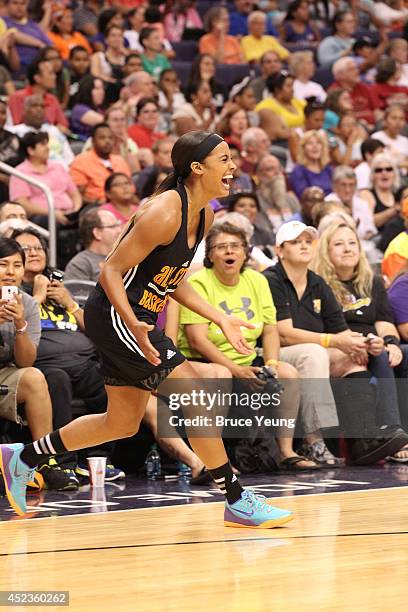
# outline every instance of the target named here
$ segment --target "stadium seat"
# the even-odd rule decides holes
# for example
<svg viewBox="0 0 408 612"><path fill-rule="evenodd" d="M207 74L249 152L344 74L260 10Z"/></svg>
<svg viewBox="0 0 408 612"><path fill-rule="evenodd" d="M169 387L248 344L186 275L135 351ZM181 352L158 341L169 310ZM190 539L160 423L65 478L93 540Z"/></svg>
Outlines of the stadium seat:
<svg viewBox="0 0 408 612"><path fill-rule="evenodd" d="M173 68L176 72L180 80L181 85L182 89L185 89L187 85L191 68L191 62L183 61L177 61L173 60L171 63Z"/></svg>
<svg viewBox="0 0 408 612"><path fill-rule="evenodd" d="M179 42L172 42L172 47L176 54L176 61L187 61L191 63L194 59L198 52L198 42L194 40L183 40Z"/></svg>
<svg viewBox="0 0 408 612"><path fill-rule="evenodd" d="M73 297L78 303L82 308L86 301L91 290L95 285L94 281L79 280L71 279L64 282L65 287L69 290Z"/></svg>
<svg viewBox="0 0 408 612"><path fill-rule="evenodd" d="M249 75L254 78L260 74L259 68L252 66L248 64L219 64L216 69L216 80L218 81L227 87L230 87L231 85Z"/></svg>
<svg viewBox="0 0 408 612"><path fill-rule="evenodd" d="M334 78L332 72L331 66L318 66L312 80L318 83L325 89L326 89L334 82Z"/></svg>

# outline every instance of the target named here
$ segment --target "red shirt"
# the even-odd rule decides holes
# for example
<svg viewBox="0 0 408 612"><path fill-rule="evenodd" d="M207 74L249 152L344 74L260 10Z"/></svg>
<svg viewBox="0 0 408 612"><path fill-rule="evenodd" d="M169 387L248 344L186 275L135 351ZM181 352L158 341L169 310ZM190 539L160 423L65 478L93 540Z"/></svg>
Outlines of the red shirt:
<svg viewBox="0 0 408 612"><path fill-rule="evenodd" d="M134 124L128 128L128 133L129 137L133 139L140 148L151 148L154 143L158 140L163 139L166 135L163 133L153 132L142 126L138 124Z"/></svg>
<svg viewBox="0 0 408 612"><path fill-rule="evenodd" d="M386 83L374 83L372 87L379 101L379 108L384 109L389 105L389 98L396 94L404 94L408 97L408 87L404 86L391 85Z"/></svg>
<svg viewBox="0 0 408 612"><path fill-rule="evenodd" d="M45 104L45 121L52 125L62 125L68 128L68 121L57 98L53 94L45 93L43 97ZM18 124L23 123L23 107L25 98L34 94L33 88L30 85L13 93L9 98L8 103L14 124Z"/></svg>
<svg viewBox="0 0 408 612"><path fill-rule="evenodd" d="M374 110L380 109L380 102L377 97L372 85L368 85L364 83L358 82L349 92L353 102L354 114L357 119L364 120L371 125L375 124ZM329 90L342 87L339 83L335 82L329 87Z"/></svg>

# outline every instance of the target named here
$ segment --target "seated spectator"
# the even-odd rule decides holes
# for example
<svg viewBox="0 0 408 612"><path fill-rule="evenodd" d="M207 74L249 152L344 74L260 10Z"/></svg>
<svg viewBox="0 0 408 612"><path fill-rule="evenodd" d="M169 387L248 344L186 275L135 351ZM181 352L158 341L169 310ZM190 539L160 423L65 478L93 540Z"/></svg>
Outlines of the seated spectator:
<svg viewBox="0 0 408 612"><path fill-rule="evenodd" d="M103 51L106 47L106 36L111 27L119 27L123 32L124 24L124 18L119 8L112 7L108 7L99 12L97 26L98 24L98 33L96 37L91 39L93 47L95 51Z"/></svg>
<svg viewBox="0 0 408 612"><path fill-rule="evenodd" d="M394 320L401 338L406 343L408 340L408 288L407 261L395 278L388 290L388 298L392 311Z"/></svg>
<svg viewBox="0 0 408 612"><path fill-rule="evenodd" d="M65 111L67 107L69 99L69 89L70 85L69 80L69 70L65 67L59 51L52 46L48 46L40 50L38 54L38 59L51 62L56 76L56 86L51 92L57 97L63 110Z"/></svg>
<svg viewBox="0 0 408 612"><path fill-rule="evenodd" d="M47 239L49 238L49 231L35 224L28 220L27 213L22 205L13 201L5 201L0 204L0 234L5 237L10 238L14 230L29 227L34 229Z"/></svg>
<svg viewBox="0 0 408 612"><path fill-rule="evenodd" d="M51 401L46 381L41 371L33 367L37 354L41 331L38 307L34 299L20 289L23 280L25 260L25 253L19 244L8 238L0 237L0 287L12 285L19 288L16 298L9 302L1 299L0 314L0 331L2 339L2 348L0 356L0 384L8 386L8 394L0 396L0 418L20 424L27 423L33 441L53 430ZM40 465L37 469L43 476L47 487L51 488L52 480L49 476L50 471L61 470L54 461L55 465L50 462ZM20 410L19 404L24 404L24 414Z"/></svg>
<svg viewBox="0 0 408 612"><path fill-rule="evenodd" d="M209 9L205 16L205 28L208 33L201 37L199 41L199 50L201 54L208 54L212 56L221 64L240 64L244 62L244 59L238 39L228 34L230 22L229 21L229 14L226 8L221 6L214 6Z"/></svg>
<svg viewBox="0 0 408 612"><path fill-rule="evenodd" d="M372 134L371 137L380 141L384 144L387 153L395 159L399 167L405 172L408 170L408 137L402 134L402 132L406 125L405 114L403 107L395 104L391 104L386 109L384 113L384 122L383 129Z"/></svg>
<svg viewBox="0 0 408 612"><path fill-rule="evenodd" d="M376 421L377 392L365 365L361 365L363 357L367 354L367 345L362 335L349 329L340 306L334 294L322 277L308 269L312 259L313 241L317 236L316 230L295 221L284 224L276 236L276 247L280 262L265 272L276 305L279 334L283 345L279 356L296 367L305 383L301 385L302 406L309 407L308 415L312 415L310 421L303 422L303 428L306 433L302 454L318 461L326 456L326 448L319 428L334 427L337 421L336 402L341 426L347 438L349 463L372 464L404 447L408 440L400 429L402 438L396 442L394 435L398 428L393 426L395 415L389 415L392 425L380 431ZM335 403L329 379L330 375L343 380L335 387ZM313 378L318 378L318 393L313 382ZM336 466L337 460L329 454L330 459Z"/></svg>
<svg viewBox="0 0 408 612"><path fill-rule="evenodd" d="M269 51L273 51L277 53L282 61L287 60L290 55L289 51L279 43L278 39L273 36L266 35L266 25L267 19L265 14L261 11L253 11L249 16L247 21L248 25L249 34L241 39L241 47L245 60L250 63L257 63L265 52Z"/></svg>
<svg viewBox="0 0 408 612"><path fill-rule="evenodd" d="M376 154L384 151L384 146L381 141L370 137L364 140L361 144L361 154L363 161L354 168L357 180L357 190L369 189L370 185L371 163Z"/></svg>
<svg viewBox="0 0 408 612"><path fill-rule="evenodd" d="M83 0L83 3L74 10L74 30L77 30L81 32L88 38L95 38L98 33L98 17L101 10L101 6L99 0Z"/></svg>
<svg viewBox="0 0 408 612"><path fill-rule="evenodd" d="M401 73L399 63L390 58L386 57L380 60L377 67L377 71L375 79L375 84L371 87L377 99L377 108L384 110L391 104L401 104L406 107L408 104L408 87L397 85Z"/></svg>
<svg viewBox="0 0 408 612"><path fill-rule="evenodd" d="M157 180L157 174L162 173L169 174L172 170L173 166L172 165L171 154L176 138L175 136L168 136L164 138L156 141L152 146L151 151L153 155L152 163L142 169L136 180L136 187L139 198L144 191L146 184L152 180L152 176L155 175Z"/></svg>
<svg viewBox="0 0 408 612"><path fill-rule="evenodd" d="M106 180L113 172L118 172L130 177L130 171L126 161L122 159L119 155L113 155L114 137L112 131L107 124L103 123L98 125L93 129L92 138L92 149L77 156L71 165L70 171L72 179L78 188L86 203L96 203L100 204L105 202L105 195L104 188Z"/></svg>
<svg viewBox="0 0 408 612"><path fill-rule="evenodd" d="M23 122L23 114L24 100L29 96L35 94L39 95L43 98L45 106L45 117L47 122L52 125L55 125L65 133L67 130L68 122L57 98L51 92L56 86L56 76L51 62L40 58L28 66L26 74L29 85L24 88L17 91L9 97L9 108L12 118L14 124L19 124Z"/></svg>
<svg viewBox="0 0 408 612"><path fill-rule="evenodd" d="M164 28L167 39L172 42L180 42L189 31L203 30L203 24L200 16L195 6L196 3L189 0L178 0L166 8L164 19Z"/></svg>
<svg viewBox="0 0 408 612"><path fill-rule="evenodd" d="M80 83L83 78L84 77L89 74L90 66L90 61L88 51L83 47L77 46L70 50L68 62L69 78L70 82L69 91L68 109L72 109L75 105Z"/></svg>
<svg viewBox="0 0 408 612"><path fill-rule="evenodd" d="M408 259L408 189L406 196L402 201L401 206L401 222L402 228L400 225L401 232L390 241L385 251L383 260L381 265L383 274L387 277L388 281L392 282L396 277L403 270L407 263Z"/></svg>
<svg viewBox="0 0 408 612"><path fill-rule="evenodd" d="M166 58L170 60L175 58L176 54L170 42L166 37L164 25L162 22L164 17L163 12L158 6L150 5L146 7L145 14L145 26L154 28L155 30L159 32L162 49L161 50L163 54Z"/></svg>
<svg viewBox="0 0 408 612"><path fill-rule="evenodd" d="M162 70L171 68L171 64L167 58L162 52L162 43L160 39L160 34L156 28L152 27L145 27L141 30L139 39L143 49L142 59L143 69L157 81L162 71Z"/></svg>
<svg viewBox="0 0 408 612"><path fill-rule="evenodd" d="M180 86L180 81L176 71L173 68L162 70L159 79L159 97L158 99L161 110L169 116L168 124L170 125L170 122L172 113L182 106L186 101L184 95L181 91Z"/></svg>
<svg viewBox="0 0 408 612"><path fill-rule="evenodd" d="M216 80L215 76L216 72L216 61L212 55L205 53L207 54L198 54L192 63L191 69L188 82L188 87L189 87L203 81L208 82L212 91L213 99L217 111L221 111L227 98L227 89L225 85Z"/></svg>
<svg viewBox="0 0 408 612"><path fill-rule="evenodd" d="M307 103L304 109L305 122L303 126L290 131L288 141L290 155L290 159L286 167L286 171L289 172L293 166L293 162L297 161L299 146L299 144L305 133L311 130L316 130L327 140L326 132L323 129L325 114L325 105L314 98L310 98Z"/></svg>
<svg viewBox="0 0 408 612"><path fill-rule="evenodd" d="M358 68L362 80L367 83L372 83L373 79L372 72L379 59L384 51L385 43L379 44L373 41L369 36L365 36L357 39L352 46L352 58Z"/></svg>
<svg viewBox="0 0 408 612"><path fill-rule="evenodd" d="M45 376L47 381L53 409L53 427L59 428L72 421L72 401L73 397L83 400L89 412L98 413L106 411L107 399L103 380L93 344L84 333L83 310L75 301L62 282L53 278L54 271L48 267L48 255L46 243L34 230L16 230L14 237L26 254L23 289L37 302L41 323L41 334L35 364ZM113 444L110 443L79 453L80 461L78 465L76 453L70 452L58 457L59 464L62 468L62 474L50 474L49 478L53 477L53 487L60 490L77 489L79 483L74 471L79 475L88 475L85 457L107 455L108 450L113 450ZM105 480L114 480L125 477L124 473L112 466L108 457Z"/></svg>
<svg viewBox="0 0 408 612"><path fill-rule="evenodd" d="M124 36L131 50L135 51L139 54L143 53L143 48L140 42L140 33L145 24L145 15L146 7L143 5L138 7L132 8L130 11L126 13L126 20L128 24L129 28L124 32Z"/></svg>
<svg viewBox="0 0 408 612"><path fill-rule="evenodd" d="M373 126L375 122L381 115L379 101L373 87L361 82L359 73L357 67L351 58L344 57L336 61L333 66L333 73L335 81L330 87L330 89L341 88L349 92L353 103L353 111L355 116L358 120L366 122L369 126Z"/></svg>
<svg viewBox="0 0 408 612"><path fill-rule="evenodd" d="M16 33L15 35L17 44L16 48L21 65L21 69L25 71L30 64L34 61L39 48L51 43L45 32L38 23L29 18L28 13L28 0L7 0L6 5L7 14L3 18L5 23L9 29L14 29Z"/></svg>
<svg viewBox="0 0 408 612"><path fill-rule="evenodd" d="M248 113L239 106L233 103L232 105L228 107L226 105L225 109L219 118L216 128L217 133L223 136L226 141L229 145L233 144L241 150L242 150L242 141L241 143L242 136L249 126Z"/></svg>
<svg viewBox="0 0 408 612"><path fill-rule="evenodd" d="M297 378L296 370L279 359L279 344L277 340L275 312L272 298L265 280L258 272L246 268L248 246L245 232L225 222L212 228L206 238L206 256L204 262L205 268L191 275L187 280L202 297L217 309L226 312L239 312L243 318L258 325L248 333L244 332L247 340L253 348L253 353L244 357L228 347L223 335L218 333L213 324L184 307L180 311L180 331L178 344L181 351L191 359L203 360L219 364L228 368L234 378L256 384L258 368L270 361L277 376L285 379L286 392L281 395L279 415L286 418L296 418L299 408L298 397L291 382ZM278 465L283 469L290 469L295 472L318 467L314 461L302 460L293 450L292 439L286 429L285 435L278 434L276 440L279 450ZM257 359L255 348L258 339L263 343L263 359Z"/></svg>
<svg viewBox="0 0 408 612"><path fill-rule="evenodd" d="M358 235L361 240L369 240L378 233L373 218L373 213L367 202L356 194L357 181L355 173L350 166L342 165L335 168L333 174L333 192L326 196L325 201L330 202L340 201L355 221L357 226L357 231Z"/></svg>
<svg viewBox="0 0 408 612"><path fill-rule="evenodd" d="M234 8L229 14L230 23L229 26L229 33L231 36L240 38L240 37L248 35L248 18L251 13L253 9L254 2L250 0L234 0ZM267 32L270 33L276 34L276 32Z"/></svg>
<svg viewBox="0 0 408 612"><path fill-rule="evenodd" d="M214 125L216 112L212 99L212 92L208 82L203 81L190 86L186 93L187 102L179 107L172 115L172 119L174 123L174 128L177 136L181 136L187 132L195 130L212 130Z"/></svg>
<svg viewBox="0 0 408 612"><path fill-rule="evenodd" d="M250 84L254 93L257 104L263 100L263 99L268 97L269 94L266 83L269 76L279 73L283 67L282 62L278 54L274 51L267 51L259 58L259 66L261 71L261 75L251 80Z"/></svg>
<svg viewBox="0 0 408 612"><path fill-rule="evenodd" d="M249 125L255 127L259 126L259 115L255 112L256 100L252 89L250 85L250 77L247 76L232 85L228 97L229 103L236 104L246 112L248 117Z"/></svg>
<svg viewBox="0 0 408 612"><path fill-rule="evenodd" d="M78 31L74 31L74 20L72 12L69 8L62 8L53 17L53 28L48 32L48 36L54 46L59 52L63 60L66 61L69 59L70 53L73 48L79 46L83 47L90 56L92 53L92 49L86 37Z"/></svg>
<svg viewBox="0 0 408 612"><path fill-rule="evenodd" d="M324 38L320 43L317 50L317 60L320 65L330 67L339 59L351 54L352 46L354 42L352 36L356 28L356 22L354 14L350 11L346 10L342 10L335 13L332 22L333 34Z"/></svg>
<svg viewBox="0 0 408 612"><path fill-rule="evenodd" d="M78 211L81 207L82 201L80 193L73 182L68 172L59 162L49 161L49 138L47 133L39 132L40 133L29 132L21 139L21 146L25 161L16 167L20 172L41 182L48 186L54 197L55 215L57 222L61 225L65 225L69 222L65 214ZM25 209L29 218L35 223L44 227L48 227L48 209L47 200L43 191L36 187L12 175L10 182L10 198L21 204Z"/></svg>
<svg viewBox="0 0 408 612"><path fill-rule="evenodd" d="M156 98L157 92L157 86L151 75L150 75L142 69L140 71L134 72L126 77L123 82L126 85L121 89L120 98L123 103L126 114L129 120L133 120L135 116L136 108L139 101L143 98Z"/></svg>
<svg viewBox="0 0 408 612"><path fill-rule="evenodd" d="M242 155L243 161L242 170L251 176L251 177L255 175L257 166L263 156L269 153L271 144L267 134L262 128L256 127L249 127L243 134L241 139L242 145Z"/></svg>
<svg viewBox="0 0 408 612"><path fill-rule="evenodd" d="M253 246L258 246L262 248L270 248L274 241L274 237L272 233L272 226L269 232L261 227L257 222L261 213L261 208L256 193L252 192L231 194L227 199L227 211L240 213L248 219L253 227L253 232L250 244ZM269 250L269 257L272 253L272 247Z"/></svg>
<svg viewBox="0 0 408 612"><path fill-rule="evenodd" d="M106 31L105 38L105 50L96 52L91 57L91 72L94 77L103 80L107 87L107 92L109 95L109 102L114 102L119 98L120 84L123 77L123 68L125 61L126 54L124 46L123 30L116 26L112 26Z"/></svg>
<svg viewBox="0 0 408 612"><path fill-rule="evenodd" d="M396 84L399 86L403 86L408 87L408 41L403 38L395 38L389 41L388 53L389 57L400 63L401 74Z"/></svg>
<svg viewBox="0 0 408 612"><path fill-rule="evenodd" d="M299 149L297 163L292 172L290 178L290 183L295 193L299 199L306 187L315 186L321 187L326 195L332 191L332 168L329 163L329 156L327 140L319 131L311 130L304 135L299 144Z"/></svg>
<svg viewBox="0 0 408 612"><path fill-rule="evenodd" d="M125 63L123 67L123 74L125 78L136 72L143 72L143 66L141 57L138 53L134 52L129 52L125 59Z"/></svg>
<svg viewBox="0 0 408 612"><path fill-rule="evenodd" d="M324 129L330 134L335 132L341 117L346 114L354 113L354 108L353 101L350 94L346 89L339 88L329 91L329 92L325 102L325 108Z"/></svg>
<svg viewBox="0 0 408 612"><path fill-rule="evenodd" d="M159 117L160 109L157 101L153 98L144 97L140 99L136 106L135 123L128 128L128 134L140 148L145 148L150 149L155 142L165 137L164 133L158 131L159 123Z"/></svg>
<svg viewBox="0 0 408 612"><path fill-rule="evenodd" d="M294 84L294 99L305 100L312 97L321 102L325 101L328 95L321 85L313 81L312 78L314 76L316 67L313 59L313 55L312 51L298 51L292 54L289 63L290 72L295 77ZM301 0L301 3L306 4L305 0ZM294 0L294 2L300 2L300 0Z"/></svg>
<svg viewBox="0 0 408 612"><path fill-rule="evenodd" d="M400 184L400 180L398 170L395 161L386 153L379 153L373 158L371 166L370 184L372 188L363 190L360 193L361 197L367 201L374 216L374 222L380 234L384 232L389 222L399 215L400 207L397 203L395 197L395 193ZM387 245L383 245L385 249Z"/></svg>
<svg viewBox="0 0 408 612"><path fill-rule="evenodd" d="M110 210L101 208L93 208L83 213L80 218L79 227L81 242L84 248L68 262L65 271L65 280L83 280L97 282L102 267L107 255L111 250L120 233L122 224ZM112 175L117 177L122 175Z"/></svg>
<svg viewBox="0 0 408 612"><path fill-rule="evenodd" d="M336 164L355 166L361 159L361 145L367 134L366 130L357 121L351 112L340 117L336 132L336 136L330 139L330 149L332 162Z"/></svg>
<svg viewBox="0 0 408 612"><path fill-rule="evenodd" d="M295 51L300 46L304 49L306 44L312 48L316 47L320 39L320 34L314 22L311 18L309 4L306 0L294 0L287 6L287 12L279 28L281 42L291 51Z"/></svg>
<svg viewBox="0 0 408 612"><path fill-rule="evenodd" d="M107 203L102 205L99 209L111 212L120 226L124 225L136 211L138 207L135 203L135 188L133 182L127 175L119 173L113 173L106 179L105 186L106 199Z"/></svg>
<svg viewBox="0 0 408 612"><path fill-rule="evenodd" d="M111 154L120 156L126 161L132 175L140 170L140 165L138 155L139 149L135 142L128 136L127 131L126 116L122 107L118 103L110 108L105 112L105 121L110 128L114 138L114 145ZM92 148L92 142L89 137L82 150L84 152Z"/></svg>
<svg viewBox="0 0 408 612"><path fill-rule="evenodd" d="M231 143L229 145L231 156L232 161L236 168L233 171L233 178L230 184L230 194L252 191L253 187L253 184L250 176L242 171L243 160L241 156L241 152L239 148L235 144Z"/></svg>
<svg viewBox="0 0 408 612"><path fill-rule="evenodd" d="M5 128L7 116L7 104L6 100L0 98L0 161L14 167L21 162L20 144L18 138L14 135L13 131ZM9 185L10 175L0 172L0 201L8 200L9 192Z"/></svg>
<svg viewBox="0 0 408 612"><path fill-rule="evenodd" d="M43 131L49 135L49 160L61 163L67 169L73 160L74 156L66 136L59 130L57 126L49 124L45 120L45 105L43 97L39 95L30 95L24 101L22 123L10 127L10 131L18 136L21 140L27 133L32 132L38 133Z"/></svg>
<svg viewBox="0 0 408 612"><path fill-rule="evenodd" d="M70 120L71 129L81 140L85 141L89 136L95 126L104 122L105 94L105 89L103 81L89 74L80 81L78 90L75 100L75 104L72 109Z"/></svg>
<svg viewBox="0 0 408 612"><path fill-rule="evenodd" d="M272 111L281 118L284 125L289 128L301 127L304 123L304 108L307 103L303 100L299 100L294 97L294 78L287 71L283 70L279 73L268 78L267 83L267 87L273 97L265 99L256 106L256 110L268 109Z"/></svg>
<svg viewBox="0 0 408 612"><path fill-rule="evenodd" d="M300 198L300 208L288 221L298 221L307 225L317 227L314 218L313 212L316 207L324 202L324 191L319 187L311 186L313 187L307 187L303 192Z"/></svg>
<svg viewBox="0 0 408 612"><path fill-rule="evenodd" d="M275 232L286 219L287 221L298 208L299 204L297 199L292 192L288 192L285 175L281 164L278 158L274 155L266 154L260 160L257 166L256 173L256 182L257 186L256 191L260 204L261 208L268 218Z"/></svg>
<svg viewBox="0 0 408 612"><path fill-rule="evenodd" d="M383 282L380 276L374 276L365 255L355 230L340 220L334 223L321 234L315 257L314 270L328 283L343 311L346 322L350 330L364 336L366 341L366 350L357 358L352 359L356 364L365 365L378 380L379 402L377 419L380 425L401 425L394 374L406 375L408 356L408 346L401 350L398 332L394 324L392 313ZM396 454L397 458L408 458L408 445ZM407 415L405 407L401 406L405 419Z"/></svg>

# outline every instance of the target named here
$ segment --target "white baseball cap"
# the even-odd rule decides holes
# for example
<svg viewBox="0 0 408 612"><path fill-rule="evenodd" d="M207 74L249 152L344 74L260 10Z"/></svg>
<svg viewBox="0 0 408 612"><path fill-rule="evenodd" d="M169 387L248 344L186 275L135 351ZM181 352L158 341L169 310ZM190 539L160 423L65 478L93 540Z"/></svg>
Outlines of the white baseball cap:
<svg viewBox="0 0 408 612"><path fill-rule="evenodd" d="M279 229L276 235L276 240L275 242L276 246L281 246L285 241L289 241L294 240L300 236L304 232L306 232L314 239L318 238L318 233L317 229L311 226L308 226L302 222L298 221L290 221L283 224Z"/></svg>

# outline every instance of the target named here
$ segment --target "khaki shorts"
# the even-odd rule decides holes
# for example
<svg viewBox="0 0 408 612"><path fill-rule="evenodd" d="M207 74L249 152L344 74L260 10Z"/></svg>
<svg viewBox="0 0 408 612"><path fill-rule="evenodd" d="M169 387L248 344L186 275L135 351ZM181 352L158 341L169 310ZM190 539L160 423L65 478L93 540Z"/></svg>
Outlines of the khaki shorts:
<svg viewBox="0 0 408 612"><path fill-rule="evenodd" d="M6 419L23 425L25 422L21 415L18 413L17 398L17 389L21 377L28 368L18 368L15 366L9 365L11 366L6 366L0 369L0 384L8 386L9 391L7 395L0 395L0 418Z"/></svg>

